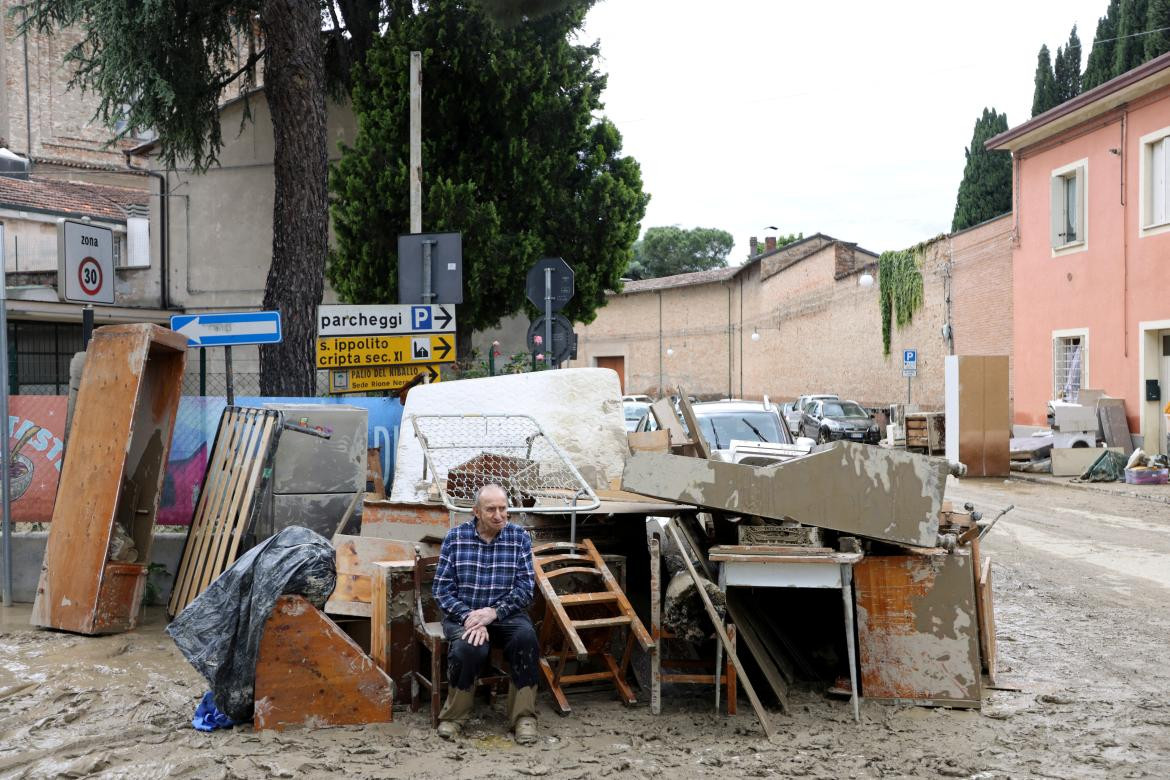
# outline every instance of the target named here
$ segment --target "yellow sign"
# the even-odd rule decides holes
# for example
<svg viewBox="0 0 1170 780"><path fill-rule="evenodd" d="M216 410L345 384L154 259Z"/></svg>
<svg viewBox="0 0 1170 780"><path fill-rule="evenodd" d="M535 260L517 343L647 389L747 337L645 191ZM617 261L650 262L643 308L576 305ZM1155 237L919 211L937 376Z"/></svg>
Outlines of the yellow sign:
<svg viewBox="0 0 1170 780"><path fill-rule="evenodd" d="M317 338L317 368L322 369L419 364L443 362L452 362L456 360L454 334L424 334L397 336L348 336Z"/></svg>
<svg viewBox="0 0 1170 780"><path fill-rule="evenodd" d="M394 366L362 367L342 369L333 369L329 371L329 392L334 393L353 393L383 390L398 390L410 383L419 374L429 374L431 384L441 381L441 367L433 365L398 365Z"/></svg>

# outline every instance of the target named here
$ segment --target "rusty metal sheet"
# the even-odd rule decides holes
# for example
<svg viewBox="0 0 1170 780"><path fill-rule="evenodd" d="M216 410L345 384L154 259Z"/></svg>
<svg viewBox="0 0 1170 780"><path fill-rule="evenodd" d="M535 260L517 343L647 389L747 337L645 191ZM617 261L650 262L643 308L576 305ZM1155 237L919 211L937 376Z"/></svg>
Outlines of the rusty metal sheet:
<svg viewBox="0 0 1170 780"><path fill-rule="evenodd" d="M981 667L972 557L967 550L949 554L930 553L890 556L868 556L854 566L860 668L863 697L937 706L978 708L981 704Z"/></svg>
<svg viewBox="0 0 1170 780"><path fill-rule="evenodd" d="M169 450L185 364L186 338L152 324L105 326L94 331L80 384L31 621L35 625L88 634L125 630L135 625L140 605L135 599L137 577L126 575L106 561L114 524L121 502L134 502L122 509L123 515L135 517L131 530L143 568L149 559L154 519L162 489L163 467ZM142 481L132 490L123 488L126 477Z"/></svg>
<svg viewBox="0 0 1170 780"><path fill-rule="evenodd" d="M929 547L935 546L947 468L945 462L905 452L839 441L824 449L774 466L758 467L652 453L636 453L627 461L622 488L642 494L728 512L777 519L788 518L804 524L912 546Z"/></svg>
<svg viewBox="0 0 1170 780"><path fill-rule="evenodd" d="M426 537L437 537L442 540L452 523L449 510L440 504L402 503L367 499L363 501L362 512L361 536L413 541L421 540Z"/></svg>

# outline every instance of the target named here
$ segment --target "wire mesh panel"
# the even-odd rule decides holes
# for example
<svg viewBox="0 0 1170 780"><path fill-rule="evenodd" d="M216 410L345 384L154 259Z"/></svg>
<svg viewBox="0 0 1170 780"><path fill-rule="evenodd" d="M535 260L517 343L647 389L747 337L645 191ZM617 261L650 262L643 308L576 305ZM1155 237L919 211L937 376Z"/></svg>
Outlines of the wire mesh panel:
<svg viewBox="0 0 1170 780"><path fill-rule="evenodd" d="M597 497L562 451L533 418L525 415L489 415L419 415L412 418L415 431L423 449L427 473L433 481L445 506L453 511L467 511L473 506L476 492L486 484L499 484L508 494L510 506L534 513L558 513L593 510L600 505Z"/></svg>

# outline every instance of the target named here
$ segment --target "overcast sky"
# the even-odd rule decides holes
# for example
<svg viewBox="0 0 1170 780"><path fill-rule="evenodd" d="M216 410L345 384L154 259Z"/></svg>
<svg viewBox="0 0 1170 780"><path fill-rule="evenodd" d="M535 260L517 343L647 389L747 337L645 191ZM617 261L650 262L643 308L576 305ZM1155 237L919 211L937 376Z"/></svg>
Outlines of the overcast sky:
<svg viewBox="0 0 1170 780"><path fill-rule="evenodd" d="M904 248L949 229L973 125L985 105L1006 113L1010 127L1030 118L1036 55L1043 42L1055 53L1076 23L1086 60L1098 19L1106 12L1107 0L986 0L979 4L939 2L781 2L777 0L602 0L588 15L582 39L601 41L600 68L609 75L604 110L623 134L625 152L640 161L645 189L652 197L642 226L716 227L730 231L736 238L732 264L746 257L749 237L777 232L825 233L875 251Z"/></svg>

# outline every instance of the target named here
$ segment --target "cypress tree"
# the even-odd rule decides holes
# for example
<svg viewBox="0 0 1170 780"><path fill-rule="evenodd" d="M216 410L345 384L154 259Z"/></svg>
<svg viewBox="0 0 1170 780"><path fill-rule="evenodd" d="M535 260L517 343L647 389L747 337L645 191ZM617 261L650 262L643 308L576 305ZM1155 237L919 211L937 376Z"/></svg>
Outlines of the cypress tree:
<svg viewBox="0 0 1170 780"><path fill-rule="evenodd" d="M1144 42L1146 59L1152 59L1170 50L1170 6L1170 0L1149 0L1147 11L1146 24L1147 35Z"/></svg>
<svg viewBox="0 0 1170 780"><path fill-rule="evenodd" d="M1146 30L1147 0L1121 0L1114 54L1114 61L1110 78L1124 73L1145 61L1145 44L1141 33Z"/></svg>
<svg viewBox="0 0 1170 780"><path fill-rule="evenodd" d="M1032 112L1033 117L1053 107L1058 104L1056 82L1050 58L1049 50L1046 45L1042 45L1038 55L1038 59L1035 77L1035 85Z"/></svg>
<svg viewBox="0 0 1170 780"><path fill-rule="evenodd" d="M1081 59L1082 53L1081 44L1077 31L1076 24L1072 29L1068 40L1062 52L1058 49L1058 55L1055 76L1059 102L1064 102L1080 94L1082 90Z"/></svg>
<svg viewBox="0 0 1170 780"><path fill-rule="evenodd" d="M1113 67L1119 16L1120 12L1120 0L1110 0L1106 15L1100 18L1095 32L1093 45L1088 58L1082 81L1083 90L1088 90L1112 78L1114 74Z"/></svg>
<svg viewBox="0 0 1170 780"><path fill-rule="evenodd" d="M1007 114L998 114L995 109L985 108L980 118L976 121L970 146L965 150L966 162L963 178L959 187L951 231L958 231L1008 212L1012 205L1011 181L1012 167L1010 152L1004 151L988 151L984 145L988 139L1008 129Z"/></svg>

